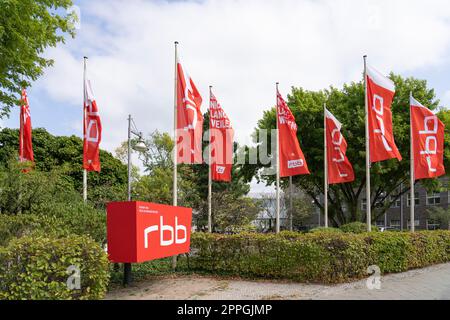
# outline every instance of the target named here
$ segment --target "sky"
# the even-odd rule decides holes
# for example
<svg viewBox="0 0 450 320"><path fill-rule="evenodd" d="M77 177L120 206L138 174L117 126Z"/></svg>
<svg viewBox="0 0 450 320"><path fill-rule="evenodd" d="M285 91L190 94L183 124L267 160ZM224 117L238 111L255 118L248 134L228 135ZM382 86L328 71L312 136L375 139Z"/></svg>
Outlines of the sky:
<svg viewBox="0 0 450 320"><path fill-rule="evenodd" d="M174 41L179 41L180 60L195 82L203 97L202 111L206 113L210 86L231 120L239 143L250 143L250 136L264 111L275 105L275 83L280 81L280 92L287 96L292 86L315 90L361 80L363 69L363 55L367 54L369 63L385 74L392 72L428 80L429 86L435 89L442 106L450 106L450 83L447 79L450 72L450 7L447 0L317 0L216 0L194 1L130 0L75 0L76 10L81 16L76 39L67 39L66 44L46 50L45 56L55 60L55 65L28 89L33 128L44 127L54 135L82 135L83 56L89 56L88 73L101 114L103 126L102 148L112 152L127 138L127 115L132 115L139 130L147 134L156 130L171 132L173 124ZM12 111L9 119L2 119L1 126L18 127L18 107ZM252 192L266 190L261 186L253 185Z"/></svg>

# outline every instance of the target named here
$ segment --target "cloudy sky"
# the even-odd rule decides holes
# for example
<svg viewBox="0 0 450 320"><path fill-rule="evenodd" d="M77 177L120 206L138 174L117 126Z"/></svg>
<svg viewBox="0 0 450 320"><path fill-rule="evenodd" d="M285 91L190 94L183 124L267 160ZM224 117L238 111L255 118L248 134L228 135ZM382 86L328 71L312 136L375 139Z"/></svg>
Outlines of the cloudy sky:
<svg viewBox="0 0 450 320"><path fill-rule="evenodd" d="M385 73L392 71L403 75L427 79L430 86L435 88L443 106L450 105L450 83L447 79L450 72L450 7L447 0L412 1L408 0L317 0L276 0L272 1L246 0L164 1L160 0L74 0L81 15L81 21L76 38L57 48L48 50L47 56L55 59L55 65L29 89L33 127L44 127L55 135L82 135L82 95L83 55L89 56L88 71L101 113L104 130L102 148L113 151L127 136L127 114L132 114L139 129L147 134L155 130L170 131L173 123L174 40L178 40L181 61L196 83L204 98L203 111L207 110L208 86L213 84L215 94L228 114L235 128L239 142L246 143L263 111L273 105L275 100L274 85L279 80L281 93L286 95L292 86L301 86L308 89L321 89L333 85L338 87L347 82L361 80L364 53L369 56L369 63ZM3 126L18 127L18 108L3 122Z"/></svg>

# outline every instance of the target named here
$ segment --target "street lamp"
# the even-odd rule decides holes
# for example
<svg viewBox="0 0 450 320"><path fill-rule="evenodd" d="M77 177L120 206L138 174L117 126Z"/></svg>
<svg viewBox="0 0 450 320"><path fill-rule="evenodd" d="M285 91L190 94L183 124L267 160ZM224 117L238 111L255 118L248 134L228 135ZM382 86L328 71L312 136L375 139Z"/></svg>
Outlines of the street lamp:
<svg viewBox="0 0 450 320"><path fill-rule="evenodd" d="M131 170L132 166L131 161L131 157L132 149L139 152L147 152L148 148L143 139L142 133L137 130L134 122L130 114L128 120L128 164L127 162L128 168L128 195L127 200L131 202ZM124 274L123 283L125 286L130 284L132 280L132 268L131 263L124 263ZM138 138L138 142L133 146L131 146L131 140L132 134Z"/></svg>

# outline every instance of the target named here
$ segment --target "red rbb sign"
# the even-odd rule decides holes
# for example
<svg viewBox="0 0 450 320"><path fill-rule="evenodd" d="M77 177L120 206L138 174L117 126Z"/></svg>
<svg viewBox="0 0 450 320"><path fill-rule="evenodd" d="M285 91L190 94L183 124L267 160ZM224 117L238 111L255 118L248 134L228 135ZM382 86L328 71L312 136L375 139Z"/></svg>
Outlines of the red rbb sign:
<svg viewBox="0 0 450 320"><path fill-rule="evenodd" d="M107 232L108 252L110 261L117 263L139 263L190 252L190 236L192 216L192 209L188 208L170 206L151 203L139 202L115 202L107 204Z"/></svg>

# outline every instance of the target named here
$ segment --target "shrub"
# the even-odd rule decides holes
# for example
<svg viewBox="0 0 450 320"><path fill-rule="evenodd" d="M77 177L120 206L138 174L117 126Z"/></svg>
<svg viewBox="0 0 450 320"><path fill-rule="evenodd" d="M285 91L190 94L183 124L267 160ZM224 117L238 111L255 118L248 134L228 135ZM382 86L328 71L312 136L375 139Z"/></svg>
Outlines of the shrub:
<svg viewBox="0 0 450 320"><path fill-rule="evenodd" d="M97 243L85 236L69 236L65 238L56 238L37 236L25 236L19 239L12 240L7 247L0 248L0 299L17 300L31 299L36 300L59 299L102 299L106 291L109 279L107 255ZM68 278L72 273L67 272L70 266L76 266L80 269L81 290L71 290L67 285Z"/></svg>
<svg viewBox="0 0 450 320"><path fill-rule="evenodd" d="M0 246L7 246L12 239L19 238L35 233L48 234L53 234L58 232L62 235L63 231L61 224L56 218L47 216L42 216L28 215L28 214L13 216L0 214Z"/></svg>
<svg viewBox="0 0 450 320"><path fill-rule="evenodd" d="M313 229L312 229L308 232L313 233L324 233L322 232L329 233L340 233L343 231L337 228L328 227L330 228L321 227L318 227Z"/></svg>
<svg viewBox="0 0 450 320"><path fill-rule="evenodd" d="M104 213L86 206L85 207L74 204L69 204L60 207L52 205L47 211L47 214L32 214L10 215L0 214L0 246L6 246L11 239L18 238L35 233L46 235L50 234L56 237L66 236L70 234L83 235L88 235L102 245L106 242L106 217Z"/></svg>
<svg viewBox="0 0 450 320"><path fill-rule="evenodd" d="M346 224L341 226L340 229L342 231L346 233L366 233L367 231L367 225L366 223L358 222L354 222L352 223ZM374 232L378 232L379 230L380 229L376 226L372 225L372 231Z"/></svg>
<svg viewBox="0 0 450 320"><path fill-rule="evenodd" d="M188 258L188 265L191 270L252 277L289 279L305 282L336 283L367 277L367 268L372 265L378 265L383 273L401 272L407 270L450 261L450 231L407 233L365 233L359 234L328 231L303 234L288 232L277 234L256 234L246 233L234 235L224 235L197 233L192 233L191 244L191 252Z"/></svg>

